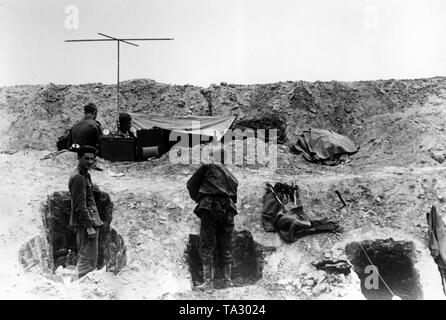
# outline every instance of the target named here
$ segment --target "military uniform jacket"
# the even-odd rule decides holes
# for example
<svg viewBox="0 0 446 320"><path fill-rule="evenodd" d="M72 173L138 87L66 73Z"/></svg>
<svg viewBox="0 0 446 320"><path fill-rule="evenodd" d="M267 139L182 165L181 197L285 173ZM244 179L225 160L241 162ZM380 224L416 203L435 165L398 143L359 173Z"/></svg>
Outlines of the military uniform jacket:
<svg viewBox="0 0 446 320"><path fill-rule="evenodd" d="M77 227L98 227L103 225L94 199L90 174L85 170L79 167L77 167L70 177L68 185L71 196L71 209L70 226Z"/></svg>
<svg viewBox="0 0 446 320"><path fill-rule="evenodd" d="M204 164L197 170L187 183L187 188L192 199L198 203L194 211L200 218L199 212L202 210L212 210L212 201L219 201L224 208L231 211L236 215L237 211L235 203L237 202L237 193L238 181L224 165L218 164Z"/></svg>
<svg viewBox="0 0 446 320"><path fill-rule="evenodd" d="M75 124L71 129L69 133L69 137L68 148L73 144L77 144L81 146L86 145L94 147L99 150L100 148L100 140L102 137L102 131L101 126L99 122L91 119L85 118Z"/></svg>

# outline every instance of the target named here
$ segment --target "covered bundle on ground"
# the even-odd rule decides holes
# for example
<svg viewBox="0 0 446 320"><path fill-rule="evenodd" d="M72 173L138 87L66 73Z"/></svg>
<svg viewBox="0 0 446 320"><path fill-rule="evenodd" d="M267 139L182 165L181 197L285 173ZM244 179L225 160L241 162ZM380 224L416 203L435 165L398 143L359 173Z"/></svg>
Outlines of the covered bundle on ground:
<svg viewBox="0 0 446 320"><path fill-rule="evenodd" d="M343 157L356 153L358 149L354 142L347 137L339 134L330 130L311 128L303 131L296 143L291 146L292 151L302 155L307 161L331 165L339 164L343 159Z"/></svg>
<svg viewBox="0 0 446 320"><path fill-rule="evenodd" d="M299 187L293 186L277 182L274 186L266 182L266 192L263 198L262 219L262 224L266 232L278 232L282 239L288 242L293 242L306 235L324 232L339 232L343 230L338 223L330 220L325 217L317 217L308 215L303 209L299 196Z"/></svg>

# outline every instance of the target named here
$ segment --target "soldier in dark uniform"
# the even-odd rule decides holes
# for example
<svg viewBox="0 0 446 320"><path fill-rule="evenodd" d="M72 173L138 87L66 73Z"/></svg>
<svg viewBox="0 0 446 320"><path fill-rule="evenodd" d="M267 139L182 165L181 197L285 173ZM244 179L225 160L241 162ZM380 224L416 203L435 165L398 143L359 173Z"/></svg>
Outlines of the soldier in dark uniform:
<svg viewBox="0 0 446 320"><path fill-rule="evenodd" d="M197 289L204 290L212 289L214 277L214 266L213 255L214 249L218 248L222 264L224 283L226 287L232 286L231 275L232 251L232 234L234 227L234 217L237 213L236 205L238 181L227 168L224 164L225 156L224 149L213 154L214 159L213 163L201 165L187 183L187 188L192 199L198 203L193 212L201 219L200 236L200 248L203 266L203 273L204 283Z"/></svg>
<svg viewBox="0 0 446 320"><path fill-rule="evenodd" d="M118 130L116 133L117 136L125 137L129 137L136 138L136 132L135 128L132 127L132 118L130 114L126 113L120 113L118 119L117 124Z"/></svg>
<svg viewBox="0 0 446 320"><path fill-rule="evenodd" d="M97 152L100 153L100 143L102 136L102 130L100 122L96 121L97 113L97 108L95 104L91 103L84 106L84 118L73 125L69 132L68 141L68 148L71 149L72 145L75 144L79 146L91 146L97 149ZM92 169L99 170L103 170L93 163Z"/></svg>
<svg viewBox="0 0 446 320"><path fill-rule="evenodd" d="M99 228L103 223L100 218L93 194L93 187L90 175L88 171L91 167L94 161L96 154L96 148L89 146L81 146L78 150L78 166L71 175L68 184L71 197L71 210L70 225L74 228L76 235L76 242L78 258L77 263L78 276L79 278L96 269L98 254L98 248Z"/></svg>
<svg viewBox="0 0 446 320"><path fill-rule="evenodd" d="M100 139L102 135L102 131L100 123L96 121L97 113L97 108L95 104L90 103L83 107L85 115L83 119L74 124L70 131L69 146L73 144L77 144L80 146L86 146L86 145L94 147L98 150L100 150Z"/></svg>

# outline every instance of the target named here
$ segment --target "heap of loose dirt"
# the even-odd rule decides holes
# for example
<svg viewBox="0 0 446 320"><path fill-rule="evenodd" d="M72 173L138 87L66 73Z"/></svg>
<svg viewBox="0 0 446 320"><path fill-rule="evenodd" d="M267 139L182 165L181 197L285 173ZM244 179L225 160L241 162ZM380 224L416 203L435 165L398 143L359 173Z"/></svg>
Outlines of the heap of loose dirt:
<svg viewBox="0 0 446 320"><path fill-rule="evenodd" d="M175 116L200 115L238 115L234 128L278 129L278 142L292 144L302 130L311 126L332 130L350 137L362 149L356 157L360 164L392 161L397 165L406 165L410 162L426 162L432 160L441 163L445 158L445 118L437 116L446 92L446 78L437 77L429 79L364 81L354 82L285 82L257 85L236 85L223 83L205 88L188 85L170 85L157 83L152 80L134 80L121 83L121 111L139 112L149 114L165 114ZM16 149L32 148L42 150L55 150L55 141L74 123L82 117L83 105L89 102L95 102L100 108L98 119L104 126L114 130L118 113L116 101L115 86L96 83L81 85L12 86L0 88L0 112L8 114L13 120L8 127L9 145Z"/></svg>
<svg viewBox="0 0 446 320"><path fill-rule="evenodd" d="M24 271L16 257L21 246L42 231L39 209L43 199L57 190L66 190L69 173L76 164L76 156L67 152L52 160L40 160L47 152L55 150L56 138L83 115L82 105L94 101L100 108L99 121L110 128L114 127L117 114L115 86L99 84L68 86L53 85L0 87L0 161L4 182L0 187L2 202L0 233L0 255L4 258L0 266L1 297L117 299L142 298L303 299L361 297L359 279L354 272L346 276L329 276L313 267L311 262L327 255L341 259L345 248L350 242L391 238L414 243L417 255L414 270L419 273L420 286L424 298L442 295L439 274L427 247L427 228L425 214L434 204L441 214L446 211L445 129L446 78L349 82L285 82L261 85L235 85L223 83L206 88L161 84L148 80L135 80L122 83L122 106L126 111L178 115L234 114L238 116L235 128L278 128L282 144L278 146L277 170L257 165L231 165L230 169L240 182L238 207L239 213L235 220L237 228L249 230L257 243L278 249L265 259L261 279L254 284L227 290L218 290L212 296L191 291L191 279L184 251L190 234L198 234L199 219L192 212L195 205L188 195L185 183L199 164L173 164L167 156L139 163L114 163L99 161L105 171L92 173L93 181L110 194L115 206L113 226L123 237L128 248L128 265L116 275L100 270L89 275L85 280L68 284L56 283L41 276L36 270ZM300 188L305 210L311 214L340 221L345 230L342 234L321 234L302 238L292 244L283 243L277 234L264 232L260 223L261 202L266 181L290 182L296 180ZM361 149L346 163L333 167L306 163L299 155L291 154L288 147L299 131L310 126L334 130L352 138ZM349 207L343 207L336 194L336 190L342 194Z"/></svg>

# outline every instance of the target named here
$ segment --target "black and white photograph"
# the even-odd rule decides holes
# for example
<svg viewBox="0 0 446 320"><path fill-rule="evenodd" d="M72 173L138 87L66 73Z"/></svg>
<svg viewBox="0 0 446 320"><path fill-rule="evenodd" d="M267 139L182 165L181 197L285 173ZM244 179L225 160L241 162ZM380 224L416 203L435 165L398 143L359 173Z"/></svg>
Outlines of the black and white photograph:
<svg viewBox="0 0 446 320"><path fill-rule="evenodd" d="M268 302L323 300L446 300L446 2L442 0L147 0L0 0L0 300L104 300L173 301L176 305L166 309L180 319L273 316Z"/></svg>

